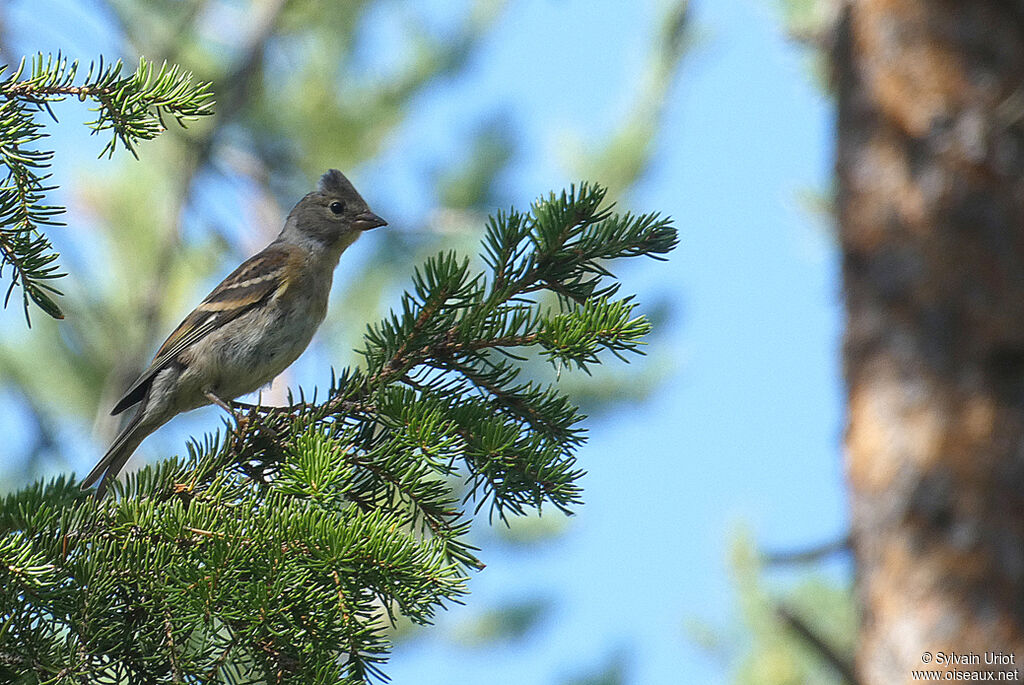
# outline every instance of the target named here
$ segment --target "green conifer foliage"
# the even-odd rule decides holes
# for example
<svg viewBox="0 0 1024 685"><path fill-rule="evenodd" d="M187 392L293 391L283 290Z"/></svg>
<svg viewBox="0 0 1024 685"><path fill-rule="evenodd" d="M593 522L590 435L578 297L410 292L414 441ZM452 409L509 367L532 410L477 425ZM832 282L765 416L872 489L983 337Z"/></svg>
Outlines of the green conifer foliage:
<svg viewBox="0 0 1024 685"><path fill-rule="evenodd" d="M440 254L417 268L397 310L366 332L361 365L338 373L324 398L301 397L282 409L240 405L241 425L189 445L187 457L169 459L131 475L98 505L67 478L40 483L0 500L0 678L23 683L94 683L363 683L383 676L389 619L401 614L418 623L429 623L439 608L464 596L467 572L483 566L466 537L473 514L485 508L498 519L552 506L569 513L581 500L576 450L586 440L582 414L555 386L519 378L524 355L545 355L556 369L593 367L608 355L637 354L650 327L609 270L615 259L645 255L661 259L678 240L670 220L655 214L616 214L604 205L605 189L588 183L537 201L527 213L511 210L491 218L483 240L483 272L455 253Z"/></svg>
<svg viewBox="0 0 1024 685"><path fill-rule="evenodd" d="M27 320L30 300L55 319L64 317L53 296L62 294L53 283L62 276L57 254L41 227L54 224L65 208L47 204L46 195L51 189L46 172L55 153L36 146L46 135L39 115L44 112L57 121L50 104L72 97L95 102L96 118L87 124L95 133L108 132L112 135L100 155L112 156L119 144L135 155L138 142L152 139L165 130L168 117L183 127L187 122L212 113L212 99L209 84L194 82L192 75L166 63L159 67L142 58L135 73L123 77L121 60L105 66L103 60L91 65L83 82L78 82L79 65L60 56L38 54L31 60L22 60L18 68L4 77L8 65L0 65L0 189L0 280L6 275L10 282L3 302L6 307L15 288L20 287Z"/></svg>

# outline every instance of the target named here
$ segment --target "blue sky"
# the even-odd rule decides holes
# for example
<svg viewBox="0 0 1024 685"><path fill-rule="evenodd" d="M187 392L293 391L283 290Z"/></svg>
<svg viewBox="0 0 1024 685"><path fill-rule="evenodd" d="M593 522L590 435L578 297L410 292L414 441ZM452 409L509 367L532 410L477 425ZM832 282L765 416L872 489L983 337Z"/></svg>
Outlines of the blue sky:
<svg viewBox="0 0 1024 685"><path fill-rule="evenodd" d="M568 524L565 536L527 555L500 545L482 552L488 568L473 578L468 604L442 616L440 628L402 647L386 670L397 683L554 683L623 649L631 684L727 683L729 671L689 642L684 627L690 618L728 626L737 614L726 561L730 535L745 525L765 548L798 547L840 537L847 527L841 465L842 394L839 360L841 309L836 249L827 231L799 203L801 193L826 189L830 183L833 134L830 103L812 82L805 53L785 39L773 0L708 0L693 3L698 39L671 94L651 171L632 198L636 209L665 212L676 219L682 241L668 263L647 262L623 271L627 289L639 288L642 302L668 296L680 306L659 341L677 362L653 398L591 423L590 443L581 451L586 504ZM441 153L457 156L467 123L499 107L513 119L522 148L506 178L508 195L524 206L537 195L574 181L564 164L566 133L596 146L626 112L645 65L646 50L660 13L658 2L623 3L606 0L530 0L513 2L464 75L422 96L409 123L382 158L365 171L380 196L409 193L410 211L416 208L413 161ZM539 594L558 598L553 613L523 640L496 649L473 650L441 638L454 625L496 602ZM90 38L71 41L84 57L106 49L102 22L81 11L65 21L96 23ZM64 38L59 23L42 30L33 22L38 40L29 49L56 49Z"/></svg>
<svg viewBox="0 0 1024 685"><path fill-rule="evenodd" d="M497 650L471 651L428 637L400 650L389 669L397 683L546 683L602 663L611 651L625 649L630 683L727 683L730 673L689 641L684 626L692 618L727 627L737 614L727 564L729 536L747 526L765 549L797 547L842 536L846 523L840 456L842 405L838 350L841 318L836 252L828 230L801 206L800 195L828 189L831 175L832 129L830 104L812 82L806 53L785 39L776 7L767 0L717 0L693 4L698 40L673 91L651 172L633 198L637 209L663 211L676 218L682 236L679 248L667 264L648 263L626 273L626 282L675 298L682 306L660 344L670 347L678 363L653 399L591 425L591 440L580 456L587 470L586 503L555 545L533 556L486 552L488 568L473 580L471 600L442 621L450 624L495 600L538 592L559 598L554 614L524 641ZM513 5L468 79L424 104L423 119L445 119L472 98L505 100L523 127L526 152L509 178L517 196L527 197L570 181L557 155L558 134L568 129L597 144L621 116L639 78L658 14L656 4L535 1Z"/></svg>

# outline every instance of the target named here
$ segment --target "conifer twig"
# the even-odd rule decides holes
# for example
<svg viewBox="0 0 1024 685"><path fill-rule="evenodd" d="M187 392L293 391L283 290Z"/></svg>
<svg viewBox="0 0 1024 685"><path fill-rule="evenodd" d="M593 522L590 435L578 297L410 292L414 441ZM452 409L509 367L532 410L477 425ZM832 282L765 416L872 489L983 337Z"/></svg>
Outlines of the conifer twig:
<svg viewBox="0 0 1024 685"><path fill-rule="evenodd" d="M6 171L0 184L0 278L8 266L10 283L4 302L6 306L14 289L20 287L27 321L30 300L55 319L63 316L53 296L62 294L53 283L64 275L56 264L58 257L42 227L55 225L65 208L44 203L47 195L55 188L45 185L53 151L35 149L36 143L46 136L38 116L43 112L56 121L51 104L72 97L96 102L97 118L87 124L95 134L108 131L113 133L99 156L112 156L119 144L136 156L138 142L154 138L165 129L164 118L171 117L181 125L212 112L209 84L194 83L191 75L167 63L158 68L143 58L134 74L122 77L123 63L104 65L103 60L91 65L83 83L77 83L78 61L69 62L59 54L47 56L39 54L30 62L24 58L18 67L4 79L10 65L0 65L0 166Z"/></svg>

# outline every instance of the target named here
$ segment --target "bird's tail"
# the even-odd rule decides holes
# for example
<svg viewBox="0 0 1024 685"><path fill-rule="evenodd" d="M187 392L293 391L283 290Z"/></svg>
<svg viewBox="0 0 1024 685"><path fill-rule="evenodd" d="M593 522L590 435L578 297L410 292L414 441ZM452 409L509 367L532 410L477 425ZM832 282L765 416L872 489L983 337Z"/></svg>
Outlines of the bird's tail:
<svg viewBox="0 0 1024 685"><path fill-rule="evenodd" d="M154 425L150 422L144 421L144 405L117 436L106 453L88 475L80 483L83 490L90 488L98 479L100 481L95 494L97 501L103 497L111 481L115 479L127 461L142 441L161 424Z"/></svg>

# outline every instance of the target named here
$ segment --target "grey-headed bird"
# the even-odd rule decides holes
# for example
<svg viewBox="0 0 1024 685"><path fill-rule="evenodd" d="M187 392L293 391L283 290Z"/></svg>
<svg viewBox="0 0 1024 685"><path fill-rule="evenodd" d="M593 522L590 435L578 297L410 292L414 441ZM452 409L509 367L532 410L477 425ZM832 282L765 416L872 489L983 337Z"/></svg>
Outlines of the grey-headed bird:
<svg viewBox="0 0 1024 685"><path fill-rule="evenodd" d="M267 385L305 350L326 314L333 273L343 251L365 231L388 224L373 212L342 172L333 169L322 176L317 190L304 196L290 212L281 232L271 244L236 268L180 324L158 350L151 364L127 390L110 413L116 415L138 403L138 410L82 484L84 490L99 481L95 496L99 499L142 441L177 414L213 403L231 412L230 401Z"/></svg>

